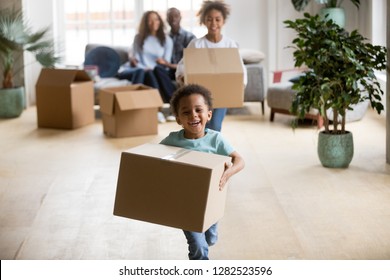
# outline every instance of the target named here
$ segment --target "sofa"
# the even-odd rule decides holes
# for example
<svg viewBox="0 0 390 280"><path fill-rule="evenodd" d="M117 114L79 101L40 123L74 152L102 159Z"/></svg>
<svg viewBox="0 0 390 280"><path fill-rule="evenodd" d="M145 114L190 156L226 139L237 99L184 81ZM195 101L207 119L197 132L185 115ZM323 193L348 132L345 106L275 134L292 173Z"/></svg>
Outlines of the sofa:
<svg viewBox="0 0 390 280"><path fill-rule="evenodd" d="M131 84L131 82L127 80L120 80L115 77L121 66L128 64L128 59L129 47L115 46L110 46L98 44L87 44L85 50L85 56L84 65L85 69L95 81L94 85L95 91L95 103L97 106L99 102L97 93L100 88L124 86ZM244 94L244 102L260 102L263 115L264 113L265 90L264 87L264 73L262 63L264 56L263 52L247 49L240 49L240 54L243 59L244 64L247 70L248 82Z"/></svg>
<svg viewBox="0 0 390 280"><path fill-rule="evenodd" d="M270 121L273 122L275 118L275 113L291 115L291 106L296 93L296 91L292 89L293 83L301 74L302 70L298 69L287 69L289 70L275 71L274 74L273 83L269 85L267 92L267 104L271 111L270 114ZM361 120L367 111L369 106L369 100L352 105L352 110L348 110L346 113L346 122L352 122ZM312 109L305 114L305 119L310 119L315 121L319 130L323 125L323 119L317 109ZM333 113L331 109L328 109L326 113L328 119L333 119ZM286 72L290 72L294 74L288 79L282 79Z"/></svg>

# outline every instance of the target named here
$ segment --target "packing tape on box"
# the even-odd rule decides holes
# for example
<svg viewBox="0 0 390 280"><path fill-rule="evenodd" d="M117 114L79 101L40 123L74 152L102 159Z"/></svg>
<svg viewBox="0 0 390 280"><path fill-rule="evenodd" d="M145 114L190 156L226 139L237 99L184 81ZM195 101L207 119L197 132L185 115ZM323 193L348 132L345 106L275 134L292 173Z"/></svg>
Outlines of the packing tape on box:
<svg viewBox="0 0 390 280"><path fill-rule="evenodd" d="M167 160L175 160L181 157L190 152L191 152L191 150L185 149L181 149L177 151L177 152L169 154L166 156L162 157L162 159Z"/></svg>
<svg viewBox="0 0 390 280"><path fill-rule="evenodd" d="M211 65L216 66L217 64L217 59L215 50L210 49L209 53L208 51L209 55L209 60L211 64Z"/></svg>

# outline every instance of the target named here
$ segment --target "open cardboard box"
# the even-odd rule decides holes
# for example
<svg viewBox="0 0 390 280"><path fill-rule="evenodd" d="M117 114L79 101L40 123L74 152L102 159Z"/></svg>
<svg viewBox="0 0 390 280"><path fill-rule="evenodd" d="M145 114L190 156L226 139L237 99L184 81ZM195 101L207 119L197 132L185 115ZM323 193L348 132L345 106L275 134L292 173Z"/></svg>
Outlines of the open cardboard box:
<svg viewBox="0 0 390 280"><path fill-rule="evenodd" d="M234 108L243 107L244 103L244 72L241 58L237 48L186 48L184 51L184 80L185 84L193 83L202 85L211 91L214 108Z"/></svg>
<svg viewBox="0 0 390 280"><path fill-rule="evenodd" d="M158 134L158 120L157 118L158 108L162 106L163 102L158 90L141 84L130 85L129 86L104 88L99 90L99 96L100 110L102 114L103 130L106 135L113 137L125 137Z"/></svg>
<svg viewBox="0 0 390 280"><path fill-rule="evenodd" d="M128 150L122 153L121 158L115 200L114 215L173 227L191 231L203 232L223 217L225 205L227 186L220 192L219 187L219 182L225 167L225 162L231 162L231 157L189 150L181 148L159 144L152 144L148 143Z"/></svg>
<svg viewBox="0 0 390 280"><path fill-rule="evenodd" d="M71 129L77 128L95 122L94 103L94 94L93 83L87 73L83 70L71 69L51 69L46 68L42 69L36 85L36 99L38 127L52 128Z"/></svg>

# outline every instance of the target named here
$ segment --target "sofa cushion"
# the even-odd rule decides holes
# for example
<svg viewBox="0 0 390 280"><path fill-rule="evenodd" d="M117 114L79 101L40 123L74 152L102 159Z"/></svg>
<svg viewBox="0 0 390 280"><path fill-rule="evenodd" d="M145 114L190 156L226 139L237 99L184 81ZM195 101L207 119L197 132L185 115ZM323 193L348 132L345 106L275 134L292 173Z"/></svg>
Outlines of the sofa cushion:
<svg viewBox="0 0 390 280"><path fill-rule="evenodd" d="M260 63L265 57L264 53L260 51L248 49L240 49L239 51L245 65L246 64Z"/></svg>
<svg viewBox="0 0 390 280"><path fill-rule="evenodd" d="M119 56L121 61L121 66L129 61L129 55L130 47L122 46L116 46L99 44L89 43L91 44L87 44L85 48L85 55L94 48L102 46L109 47L113 49L117 52Z"/></svg>
<svg viewBox="0 0 390 280"><path fill-rule="evenodd" d="M98 68L98 72L99 76L103 78L108 77L114 77L117 73L121 63L120 58L117 52L113 49L109 47L104 46L100 46L90 50L85 56L84 66L91 65L96 65Z"/></svg>

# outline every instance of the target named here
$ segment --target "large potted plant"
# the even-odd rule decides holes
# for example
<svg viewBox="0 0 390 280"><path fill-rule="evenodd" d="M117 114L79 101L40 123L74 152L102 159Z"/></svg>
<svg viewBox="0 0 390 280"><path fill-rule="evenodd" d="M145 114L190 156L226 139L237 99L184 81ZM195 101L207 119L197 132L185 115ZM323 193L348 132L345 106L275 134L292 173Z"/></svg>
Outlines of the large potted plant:
<svg viewBox="0 0 390 280"><path fill-rule="evenodd" d="M2 88L0 88L0 118L11 118L20 116L25 107L25 95L23 85L14 86L14 78L15 74L22 70L23 66L15 70L15 64L22 56L24 51L28 51L34 55L36 60L44 67L53 67L59 58L55 55L53 42L45 38L48 28L34 32L32 31L23 15L22 11L13 9L6 8L0 10L0 67L3 73Z"/></svg>
<svg viewBox="0 0 390 280"><path fill-rule="evenodd" d="M292 41L294 50L293 54L296 67L306 66L309 70L303 74L293 86L297 93L293 101L291 111L301 118L312 108L318 109L324 121L324 130L319 133L318 153L322 164L328 167L347 167L352 159L353 151L352 133L346 130L346 110L352 110L354 105L368 100L372 107L379 113L384 109L380 99L383 93L373 71L386 69L386 48L382 46L375 46L371 44L357 31L347 32L331 20L325 21L318 15L313 16L305 12L304 17L294 21L288 20L284 22L288 28L294 29L297 34L296 38ZM351 154L345 159L340 159L336 157L347 152ZM338 150L332 150L337 143L346 145ZM325 144L325 139L338 139L330 144ZM327 114L328 109L333 112L331 120Z"/></svg>
<svg viewBox="0 0 390 280"><path fill-rule="evenodd" d="M323 6L321 8L319 13L322 18L328 17L328 19L331 19L336 23L342 27L346 26L345 25L345 12L341 5L342 4L344 0L316 0L314 1ZM303 11L306 7L311 1L312 0L291 0L295 10L299 11ZM349 0L359 9L360 4L360 0Z"/></svg>

